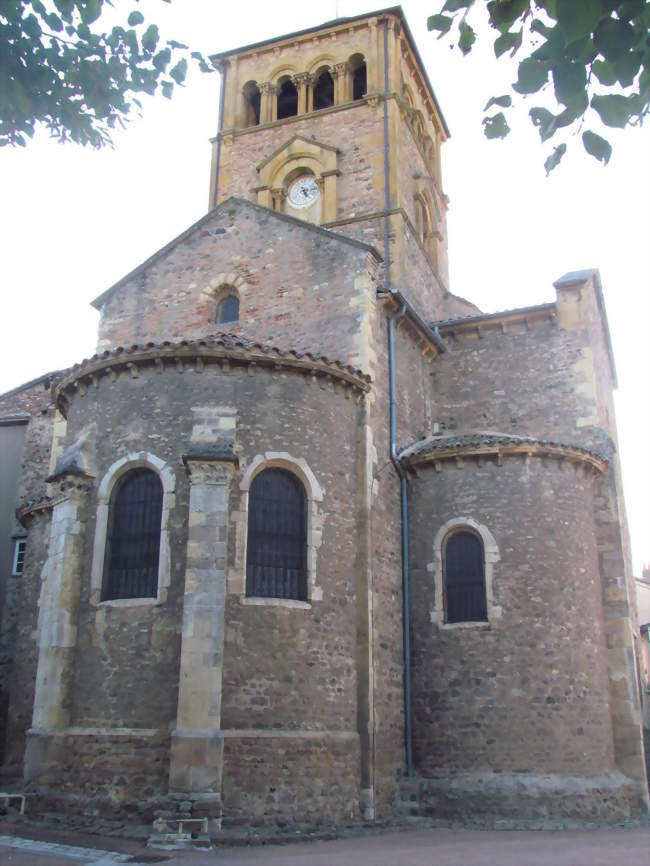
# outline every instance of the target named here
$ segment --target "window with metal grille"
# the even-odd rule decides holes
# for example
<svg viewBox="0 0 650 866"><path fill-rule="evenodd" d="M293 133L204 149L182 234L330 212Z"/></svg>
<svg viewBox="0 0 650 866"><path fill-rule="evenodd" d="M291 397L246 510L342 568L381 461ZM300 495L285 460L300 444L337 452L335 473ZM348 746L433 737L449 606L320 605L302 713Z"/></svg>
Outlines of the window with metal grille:
<svg viewBox="0 0 650 866"><path fill-rule="evenodd" d="M235 295L226 295L219 303L217 307L216 322L218 324L238 321L239 317L239 298Z"/></svg>
<svg viewBox="0 0 650 866"><path fill-rule="evenodd" d="M110 504L102 599L156 598L158 590L158 574L163 492L161 481L156 473L147 468L137 468L128 472L118 481L111 495Z"/></svg>
<svg viewBox="0 0 650 866"><path fill-rule="evenodd" d="M270 468L260 473L252 482L249 493L247 557L246 568L246 596L307 600L307 500L304 486L296 476L284 469Z"/></svg>
<svg viewBox="0 0 650 866"><path fill-rule="evenodd" d="M449 536L445 544L444 573L444 586L446 622L450 623L487 621L487 608L484 566L484 554L482 540L472 532L458 531Z"/></svg>

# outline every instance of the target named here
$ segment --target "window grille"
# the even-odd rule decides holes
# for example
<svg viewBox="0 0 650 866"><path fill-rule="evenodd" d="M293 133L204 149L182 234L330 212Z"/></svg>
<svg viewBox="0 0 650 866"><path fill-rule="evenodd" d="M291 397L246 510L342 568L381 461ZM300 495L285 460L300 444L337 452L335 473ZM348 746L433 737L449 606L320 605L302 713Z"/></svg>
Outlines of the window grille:
<svg viewBox="0 0 650 866"><path fill-rule="evenodd" d="M307 600L306 554L307 550L307 501L304 487L298 478L287 470L272 468L264 471L257 476L251 485L249 495L246 577L246 595L251 596Z"/></svg>
<svg viewBox="0 0 650 866"><path fill-rule="evenodd" d="M139 468L127 473L118 483L111 496L107 546L105 562L103 600L157 597L159 556L163 491L161 482L156 473L149 469Z"/></svg>
<svg viewBox="0 0 650 866"><path fill-rule="evenodd" d="M26 550L26 540L17 539L15 542L12 572L12 576L22 576L24 568L24 562Z"/></svg>
<svg viewBox="0 0 650 866"><path fill-rule="evenodd" d="M226 295L220 302L217 308L216 323L219 324L238 321L239 319L239 299L234 295Z"/></svg>
<svg viewBox="0 0 650 866"><path fill-rule="evenodd" d="M445 599L446 619L447 623L487 621L487 609L484 567L484 554L481 539L473 533L464 531L454 532L448 539L445 548Z"/></svg>

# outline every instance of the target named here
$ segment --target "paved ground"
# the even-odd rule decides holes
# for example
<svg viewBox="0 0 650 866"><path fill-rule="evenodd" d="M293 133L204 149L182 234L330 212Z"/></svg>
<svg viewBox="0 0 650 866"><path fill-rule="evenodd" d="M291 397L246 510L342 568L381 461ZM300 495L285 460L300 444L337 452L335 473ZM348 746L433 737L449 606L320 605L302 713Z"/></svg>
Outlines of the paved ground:
<svg viewBox="0 0 650 866"><path fill-rule="evenodd" d="M624 866L650 866L650 826L619 829L548 831L492 831L437 829L419 829L371 834L333 841L301 842L292 844L176 852L147 849L140 842L94 837L92 847L88 846L88 837L83 837L84 846L29 840L7 835L0 836L0 863L4 866L74 866L80 864L95 866L113 866L119 864L165 864L183 866Z"/></svg>

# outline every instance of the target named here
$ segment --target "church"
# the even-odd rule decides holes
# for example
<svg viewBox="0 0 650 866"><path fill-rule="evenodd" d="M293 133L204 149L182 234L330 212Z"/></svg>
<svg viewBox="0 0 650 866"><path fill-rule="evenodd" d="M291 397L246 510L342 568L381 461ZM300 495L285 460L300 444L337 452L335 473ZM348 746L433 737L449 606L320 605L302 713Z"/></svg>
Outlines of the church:
<svg viewBox="0 0 650 866"><path fill-rule="evenodd" d="M136 821L200 819L210 827L340 825L416 816L619 820L648 813L648 797L634 640L635 608L612 395L616 378L599 273L588 269L557 277L554 302L489 314L450 291L441 149L450 133L401 8L394 7L248 45L211 58L221 74L219 128L213 142L207 214L93 301L100 314L96 355L0 396L1 459L16 496L0 499L2 628L0 634L0 708L5 716L2 779L26 792L30 808Z"/></svg>

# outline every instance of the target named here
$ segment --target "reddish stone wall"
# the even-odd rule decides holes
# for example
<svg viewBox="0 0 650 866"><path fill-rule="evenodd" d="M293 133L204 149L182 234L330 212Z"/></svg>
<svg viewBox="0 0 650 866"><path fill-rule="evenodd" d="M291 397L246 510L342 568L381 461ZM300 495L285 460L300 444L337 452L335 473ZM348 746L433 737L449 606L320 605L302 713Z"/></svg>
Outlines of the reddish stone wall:
<svg viewBox="0 0 650 866"><path fill-rule="evenodd" d="M461 471L448 461L439 473L428 467L409 484L411 524L413 671L416 762L423 775L442 776L471 771L558 773L589 776L614 770L614 764L601 593L596 554L593 512L593 479L554 460L505 458L503 464L466 462ZM502 617L492 619L488 626L440 627L431 622L434 599L433 573L426 568L433 559L433 542L437 532L449 519L471 517L491 532L501 555L494 567L494 603L502 608Z"/></svg>
<svg viewBox="0 0 650 866"><path fill-rule="evenodd" d="M98 349L151 341L195 339L224 330L283 349L317 353L367 369L367 361L360 353L367 296L374 298L373 276L377 259L368 250L280 217L270 211L242 202L229 202L214 212L207 222L166 253L157 258L139 274L114 290L105 301L99 328ZM215 281L220 274L234 274L248 284L240 292L239 322L218 326L214 324L216 306Z"/></svg>

